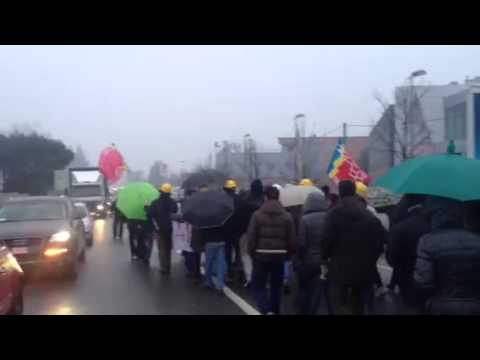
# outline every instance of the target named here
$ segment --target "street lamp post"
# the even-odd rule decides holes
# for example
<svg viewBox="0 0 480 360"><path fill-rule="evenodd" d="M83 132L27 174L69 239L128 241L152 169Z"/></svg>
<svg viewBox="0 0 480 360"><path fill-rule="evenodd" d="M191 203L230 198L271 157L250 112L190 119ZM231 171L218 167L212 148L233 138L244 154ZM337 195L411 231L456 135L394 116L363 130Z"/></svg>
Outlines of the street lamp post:
<svg viewBox="0 0 480 360"><path fill-rule="evenodd" d="M294 119L295 135L295 152L294 156L295 164L295 175L296 181L303 176L303 139L305 127L303 122L300 129L299 121L305 119L305 115L302 113L298 113L300 114L295 115Z"/></svg>
<svg viewBox="0 0 480 360"><path fill-rule="evenodd" d="M428 73L424 70L420 69L411 73L407 79L409 82L409 87L407 103L407 108L404 116L405 116L403 123L403 143L401 151L403 160L407 159L409 155L407 147L408 147L408 136L409 134L408 123L412 114L412 105L415 101L416 95L414 82L414 78L424 76Z"/></svg>

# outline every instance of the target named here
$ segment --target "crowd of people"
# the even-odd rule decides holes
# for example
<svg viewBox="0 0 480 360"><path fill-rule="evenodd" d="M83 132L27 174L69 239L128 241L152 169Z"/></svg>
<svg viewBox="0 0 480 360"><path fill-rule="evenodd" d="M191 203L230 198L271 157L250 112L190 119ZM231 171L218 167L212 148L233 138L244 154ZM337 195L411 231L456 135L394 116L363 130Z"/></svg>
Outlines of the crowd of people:
<svg viewBox="0 0 480 360"><path fill-rule="evenodd" d="M480 314L480 206L478 202L463 203L439 197L406 194L389 214L378 213L368 202L368 186L345 179L338 184L338 195L331 192L328 186L321 187L321 191L311 192L303 205L285 208L280 201L281 186L275 185L265 186L259 179L252 181L249 191L239 191L234 180L225 181L224 192L233 199L234 213L222 226L200 230L186 222L182 215L182 202L178 205L171 197L172 185L166 184L161 185L159 198L146 207L147 221L128 221L131 255L148 264L153 241L157 242L162 275L169 276L171 267L172 241L173 236L183 236L188 244L183 250L187 275L194 283L223 295L226 283L237 282L248 288L254 296L259 310L263 315L279 315L281 311L285 287L294 278L296 283L295 307L298 314L307 315L317 314L323 301L329 314L375 314L375 299L389 291L397 293L404 305L415 313L438 314ZM389 284L384 287L377 265L383 254L393 270ZM121 235L123 215L117 209L114 213L114 236ZM210 191L206 185L186 192L185 201L196 191ZM299 186L315 186L311 180L304 179ZM205 259L203 276L201 270L202 253Z"/></svg>

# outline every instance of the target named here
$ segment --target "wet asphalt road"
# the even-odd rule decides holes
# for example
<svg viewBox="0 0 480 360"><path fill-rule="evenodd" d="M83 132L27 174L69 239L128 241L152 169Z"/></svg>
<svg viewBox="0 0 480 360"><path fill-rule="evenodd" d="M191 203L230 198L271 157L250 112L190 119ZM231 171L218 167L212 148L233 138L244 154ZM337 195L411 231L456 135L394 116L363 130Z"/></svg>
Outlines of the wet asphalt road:
<svg viewBox="0 0 480 360"><path fill-rule="evenodd" d="M117 315L242 315L255 313L255 302L251 293L238 284L230 286L240 303L247 304L247 309L229 296L222 297L201 289L185 277L184 266L180 257L173 254L172 276L168 277L163 276L159 273L158 254L155 247L153 251L150 268L139 262L130 260L129 248L126 228L123 240L114 240L111 235L111 221L97 220L95 224L94 245L88 249L85 263L81 264L78 278L74 280L66 280L54 275L32 276L27 282L25 290L25 315L42 314ZM397 295L390 293L376 299L376 314L415 314L415 312L404 307ZM295 314L294 294L283 296L282 307L282 314ZM380 258L379 269L385 285L389 282L391 270ZM318 314L328 314L324 302L319 310ZM295 283L292 288L295 292Z"/></svg>
<svg viewBox="0 0 480 360"><path fill-rule="evenodd" d="M180 258L175 255L171 278L159 274L158 256L155 248L152 254L150 269L141 263L130 260L127 232L125 230L123 241L112 239L110 221L98 220L95 225L94 246L88 249L85 263L81 265L77 280L63 280L57 276L51 275L33 276L28 280L25 290L25 314L49 314L148 315L244 315L243 311L229 299L201 289L185 277L184 268Z"/></svg>

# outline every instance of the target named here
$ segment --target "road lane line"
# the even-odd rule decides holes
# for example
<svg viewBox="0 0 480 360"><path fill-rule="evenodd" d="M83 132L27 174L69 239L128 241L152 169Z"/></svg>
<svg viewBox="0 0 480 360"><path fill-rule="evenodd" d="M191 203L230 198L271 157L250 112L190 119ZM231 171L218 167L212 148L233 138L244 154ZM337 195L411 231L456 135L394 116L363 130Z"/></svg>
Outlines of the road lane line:
<svg viewBox="0 0 480 360"><path fill-rule="evenodd" d="M227 297L233 302L243 311L248 315L261 315L256 309L249 304L242 298L234 292L228 287L224 285L224 292Z"/></svg>
<svg viewBox="0 0 480 360"><path fill-rule="evenodd" d="M383 265L377 265L377 268L381 269L386 271L393 272L393 269L391 267Z"/></svg>
<svg viewBox="0 0 480 360"><path fill-rule="evenodd" d="M224 294L247 315L261 315L259 312L241 297L228 287L229 286L224 285ZM205 275L205 271L203 266L202 265L201 270L202 275ZM215 276L214 279L216 280Z"/></svg>

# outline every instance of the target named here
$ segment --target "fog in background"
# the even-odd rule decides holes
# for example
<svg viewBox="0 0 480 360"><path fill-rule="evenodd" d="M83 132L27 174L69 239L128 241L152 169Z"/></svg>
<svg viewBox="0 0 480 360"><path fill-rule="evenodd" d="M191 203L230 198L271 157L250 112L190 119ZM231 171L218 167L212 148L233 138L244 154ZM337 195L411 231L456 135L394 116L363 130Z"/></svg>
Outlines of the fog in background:
<svg viewBox="0 0 480 360"><path fill-rule="evenodd" d="M14 126L28 124L74 148L80 143L91 163L96 163L101 150L114 141L124 155L129 166L147 172L154 160L163 160L173 169L179 169L183 160L187 168L205 161L215 141L239 140L248 132L265 149L278 149L277 137L293 135L293 115L304 112L307 119L307 132L319 135L338 127L344 122L366 124L378 119L379 107L372 95L376 90L391 101L394 87L401 85L413 70L426 69L428 74L423 81L429 84L442 84L480 75L480 46L0 46L0 131L8 131ZM350 135L367 135L368 128L352 128ZM340 135L339 130L330 135Z"/></svg>

